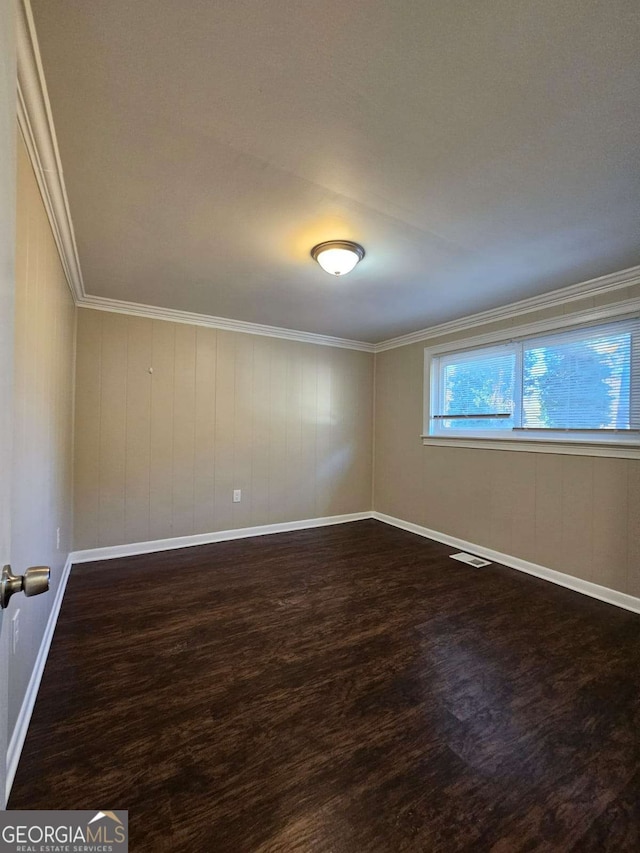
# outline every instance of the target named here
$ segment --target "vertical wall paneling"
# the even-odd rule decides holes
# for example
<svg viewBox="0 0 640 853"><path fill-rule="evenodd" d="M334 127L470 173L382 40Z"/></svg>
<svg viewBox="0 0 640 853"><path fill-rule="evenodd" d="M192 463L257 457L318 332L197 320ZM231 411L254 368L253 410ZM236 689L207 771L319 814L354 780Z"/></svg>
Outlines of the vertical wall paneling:
<svg viewBox="0 0 640 853"><path fill-rule="evenodd" d="M204 533L213 530L215 525L214 476L215 386L216 358L216 330L198 327L196 331L195 398L195 414L194 457L195 461L194 478L194 533Z"/></svg>
<svg viewBox="0 0 640 853"><path fill-rule="evenodd" d="M285 476L285 472L282 467L286 452L286 389L287 347L277 340L271 340L271 349L269 383L270 394L269 405L269 437L268 446L269 468L269 507L267 516L268 522L273 523L278 518L279 508L285 504L287 487Z"/></svg>
<svg viewBox="0 0 640 853"><path fill-rule="evenodd" d="M241 502L231 504L234 529L251 525L253 496L252 483L252 459L251 444L253 436L253 417L252 382L254 359L254 345L255 337L251 335L235 335L234 365L234 412L233 435L233 480L231 492L235 489L241 489ZM232 501L231 493L226 499Z"/></svg>
<svg viewBox="0 0 640 853"><path fill-rule="evenodd" d="M117 323L102 323L102 357L100 446L99 491L99 545L106 545L111 531L121 538L125 537L125 468L126 446L127 377L128 337L127 332L128 318L119 315Z"/></svg>
<svg viewBox="0 0 640 853"><path fill-rule="evenodd" d="M150 461L151 401L152 388L153 332L152 324L131 316L127 319L126 414L125 473L125 539L141 531L149 539L150 501L150 486L148 474Z"/></svg>
<svg viewBox="0 0 640 853"><path fill-rule="evenodd" d="M316 461L316 516L331 515L331 473L335 463L333 458L331 437L332 415L332 401L333 387L332 366L329 360L333 358L333 351L328 358L318 361L317 370L316 424L317 428L316 435L317 448Z"/></svg>
<svg viewBox="0 0 640 853"><path fill-rule="evenodd" d="M21 572L30 565L47 564L51 566L51 593L30 600L27 607L17 596L10 604L7 619L12 617L14 609L20 609L20 638L16 651L9 659L9 736L15 726L31 676L67 555L72 547L72 465L75 308L63 271L38 187L23 141L19 136L17 150L16 269L15 294L14 392L11 516L11 559L14 570ZM92 519L86 519L92 537L97 541L98 480L96 427L98 418L88 415L86 429L77 438L91 460L79 481L81 494L91 477L92 490L88 505ZM87 401L94 412L99 412L100 404L91 381L92 366L82 366L78 377L85 387ZM91 338L92 322L84 329L86 349L90 352L93 366L100 363L100 354Z"/></svg>
<svg viewBox="0 0 640 853"><path fill-rule="evenodd" d="M254 339L252 382L250 393L252 404L251 435L251 471L252 475L251 496L251 517L250 526L256 526L261 520L269 517L269 496L270 448L270 392L271 338L257 337Z"/></svg>
<svg viewBox="0 0 640 853"><path fill-rule="evenodd" d="M195 379L196 357L196 326L178 325L175 330L175 365L173 377L173 416L174 420L173 439L172 490L173 492L173 523L175 530L194 529L195 443Z"/></svg>
<svg viewBox="0 0 640 853"><path fill-rule="evenodd" d="M79 313L76 412L77 549L114 545L367 510L371 509L373 355L361 352L82 309ZM242 501L233 503L233 489L242 489Z"/></svg>
<svg viewBox="0 0 640 853"><path fill-rule="evenodd" d="M176 325L162 321L150 321L152 325L152 364L150 444L150 461L148 474L150 495L149 538L153 540L175 535L173 531L173 472L174 384L175 343ZM77 423L82 424L85 416L85 401L80 397L77 401L76 413ZM83 467L86 459L76 456L76 465L80 471ZM84 324L86 311L80 311L78 317L79 325ZM111 545L116 541L117 531L110 531ZM78 352L79 361L86 357L83 352ZM103 322L114 322L110 317L104 317ZM138 539L137 531L133 541L145 541Z"/></svg>
<svg viewBox="0 0 640 853"><path fill-rule="evenodd" d="M628 464L628 503L627 526L628 533L627 540L627 577L628 591L630 595L640 596L640 460L634 460Z"/></svg>
<svg viewBox="0 0 640 853"><path fill-rule="evenodd" d="M535 526L536 556L535 562L551 568L559 568L562 545L562 467L560 463L560 458L553 455L539 454L536 459Z"/></svg>
<svg viewBox="0 0 640 853"><path fill-rule="evenodd" d="M236 407L235 392L235 334L219 330L217 338L216 377L216 417L214 437L215 471L214 489L215 505L215 529L229 529L233 527L233 515L232 494L235 482L233 468L235 411Z"/></svg>
<svg viewBox="0 0 640 853"><path fill-rule="evenodd" d="M84 541L99 541L98 523L100 516L100 447L102 382L102 313L95 312L83 323L78 325L77 349L86 355L76 363L76 399L83 399L84 417L81 426L76 425L74 441L76 456L86 462L83 466L75 469L74 508L74 522L75 538Z"/></svg>
<svg viewBox="0 0 640 853"><path fill-rule="evenodd" d="M317 443L318 429L317 415L318 387L318 348L307 345L301 345L301 431L300 435L301 445L300 474L303 485L301 492L298 513L301 518L310 518L317 514L317 489L316 476L318 447Z"/></svg>
<svg viewBox="0 0 640 853"><path fill-rule="evenodd" d="M592 573L597 582L610 588L621 589L627 584L627 537L634 535L629 529L629 478L632 468L625 459L611 459L593 458L593 495L591 503L593 539L593 562Z"/></svg>
<svg viewBox="0 0 640 853"><path fill-rule="evenodd" d="M375 415L374 506L375 510L635 596L640 595L640 464L639 460L421 445L423 426L424 347L466 337L462 332L441 339L408 345L376 354L375 375ZM475 333L511 328L514 320L476 329ZM624 301L625 291L608 293L602 302ZM563 314L563 305L544 310L544 317ZM535 312L521 322L536 319Z"/></svg>
<svg viewBox="0 0 640 853"><path fill-rule="evenodd" d="M301 431L301 358L300 350L303 345L294 342L294 346L287 348L285 371L285 409L288 413L284 427L285 449L285 456L287 463L282 472L284 484L283 495L283 510L292 519L296 519L304 484L301 477L301 469L300 465L302 456Z"/></svg>
<svg viewBox="0 0 640 853"><path fill-rule="evenodd" d="M535 541L535 521L536 499L535 487L536 477L536 454L520 452L515 454L511 454L508 485L511 502L511 542L509 554L516 548L522 558L532 562L536 562Z"/></svg>
<svg viewBox="0 0 640 853"><path fill-rule="evenodd" d="M593 514L593 458L585 456L561 456L560 461L562 469L562 504L561 509L562 531L562 549L556 560L561 560L566 572L598 583L593 575L593 527L592 522Z"/></svg>

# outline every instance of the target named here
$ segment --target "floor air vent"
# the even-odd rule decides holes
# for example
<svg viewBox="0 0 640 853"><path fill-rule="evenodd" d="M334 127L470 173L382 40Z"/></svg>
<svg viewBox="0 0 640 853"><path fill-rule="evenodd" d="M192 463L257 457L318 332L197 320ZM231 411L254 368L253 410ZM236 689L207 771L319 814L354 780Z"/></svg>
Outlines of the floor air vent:
<svg viewBox="0 0 640 853"><path fill-rule="evenodd" d="M473 555L462 552L454 554L450 555L451 558L460 561L476 568L480 568L491 564L490 562Z"/></svg>

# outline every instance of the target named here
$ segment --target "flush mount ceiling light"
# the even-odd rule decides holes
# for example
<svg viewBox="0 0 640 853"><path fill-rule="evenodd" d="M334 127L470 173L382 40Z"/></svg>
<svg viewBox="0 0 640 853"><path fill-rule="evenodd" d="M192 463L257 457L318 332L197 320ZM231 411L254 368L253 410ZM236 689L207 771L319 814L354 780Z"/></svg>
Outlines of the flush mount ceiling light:
<svg viewBox="0 0 640 853"><path fill-rule="evenodd" d="M337 276L345 275L350 272L365 255L364 247L354 242L338 240L334 240L321 243L313 247L310 254L327 273Z"/></svg>

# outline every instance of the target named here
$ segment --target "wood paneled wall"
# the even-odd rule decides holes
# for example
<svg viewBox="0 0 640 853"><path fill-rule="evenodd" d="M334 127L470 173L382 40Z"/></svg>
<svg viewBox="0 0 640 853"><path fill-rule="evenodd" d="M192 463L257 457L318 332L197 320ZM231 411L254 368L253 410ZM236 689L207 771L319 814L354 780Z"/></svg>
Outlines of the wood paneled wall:
<svg viewBox="0 0 640 853"><path fill-rule="evenodd" d="M432 340L379 353L376 358L374 509L384 513L635 596L640 596L640 460L421 445L423 423L424 348L437 342ZM637 295L638 287L634 292L619 291L607 295L609 302ZM520 322L542 319L540 312L523 317ZM575 304L577 308L592 307L594 299ZM438 339L437 343L464 337L460 334Z"/></svg>
<svg viewBox="0 0 640 853"><path fill-rule="evenodd" d="M366 353L84 309L79 309L76 406L75 547L79 549L143 541L368 510L371 506L373 355ZM232 503L232 490L242 489L242 502Z"/></svg>
<svg viewBox="0 0 640 853"><path fill-rule="evenodd" d="M27 688L63 568L72 544L72 523L73 403L75 310L37 183L21 136L18 141L14 383L14 433L13 446L11 560L15 572L22 573L29 565L48 564L52 569L51 592L27 601L21 596L14 597L7 614L10 619L15 609L20 608L19 642L16 653L11 656L9 671L9 732L13 729ZM61 530L59 548L57 542L57 528Z"/></svg>
<svg viewBox="0 0 640 853"><path fill-rule="evenodd" d="M14 315L15 277L16 195L16 135L15 131L16 99L16 3L0 3L0 322L0 564L0 568L10 560L11 544L11 481L6 472L11 471L13 426L13 361L14 339L12 319ZM5 807L5 778L8 732L9 701L8 696L10 625L8 613L0 612L0 809Z"/></svg>

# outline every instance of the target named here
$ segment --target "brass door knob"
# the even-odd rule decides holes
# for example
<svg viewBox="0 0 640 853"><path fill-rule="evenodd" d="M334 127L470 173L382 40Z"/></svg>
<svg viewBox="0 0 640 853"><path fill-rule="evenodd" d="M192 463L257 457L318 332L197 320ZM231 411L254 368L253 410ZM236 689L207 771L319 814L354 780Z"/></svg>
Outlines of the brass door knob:
<svg viewBox="0 0 640 853"><path fill-rule="evenodd" d="M13 575L10 565L5 565L0 578L0 608L4 609L8 606L11 596L15 593L22 591L29 597L40 594L49 590L50 576L50 568L46 566L36 566L28 568L22 576Z"/></svg>

